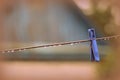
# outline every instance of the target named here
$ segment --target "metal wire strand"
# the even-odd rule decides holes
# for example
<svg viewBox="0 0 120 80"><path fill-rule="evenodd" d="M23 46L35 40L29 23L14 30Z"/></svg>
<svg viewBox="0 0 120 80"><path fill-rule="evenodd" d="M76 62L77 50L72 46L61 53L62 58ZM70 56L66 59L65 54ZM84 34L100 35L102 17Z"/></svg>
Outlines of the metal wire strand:
<svg viewBox="0 0 120 80"><path fill-rule="evenodd" d="M92 41L89 39L84 40L74 41L68 42L64 42L51 44L43 45L30 47L22 48L17 48L8 50L4 50L0 51L0 53L11 53L23 51L32 49L41 48L53 47L58 46L69 45L73 45L82 43ZM120 35L114 35L116 36L111 36L98 38L94 38L97 40L105 40L116 39L120 38Z"/></svg>

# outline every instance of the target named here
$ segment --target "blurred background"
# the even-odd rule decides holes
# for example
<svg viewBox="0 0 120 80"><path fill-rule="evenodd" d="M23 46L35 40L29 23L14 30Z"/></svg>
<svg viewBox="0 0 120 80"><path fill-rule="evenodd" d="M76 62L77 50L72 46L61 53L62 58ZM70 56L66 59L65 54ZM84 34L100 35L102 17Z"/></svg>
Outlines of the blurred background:
<svg viewBox="0 0 120 80"><path fill-rule="evenodd" d="M120 1L118 0L62 0L0 0L0 50L5 50L9 49L27 47L32 46L36 46L45 44L49 44L70 41L75 41L79 40L88 39L88 34L87 30L90 28L95 28L97 37L116 35L119 34L120 28L120 15L119 17L120 11ZM29 50L19 52L9 53L0 54L0 79L3 80L102 80L120 80L120 66L119 62L120 58L120 43L118 39L114 40L104 41L98 41L99 52L101 57L101 61L97 63L98 62L90 62L90 43L84 43L70 46L70 45L56 47L44 48Z"/></svg>

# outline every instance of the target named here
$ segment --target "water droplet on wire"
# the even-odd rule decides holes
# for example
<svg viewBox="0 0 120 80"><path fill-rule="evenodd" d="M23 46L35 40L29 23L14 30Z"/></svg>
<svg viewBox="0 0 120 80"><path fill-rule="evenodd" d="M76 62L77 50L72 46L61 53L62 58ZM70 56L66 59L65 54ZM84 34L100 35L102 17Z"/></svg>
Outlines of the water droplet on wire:
<svg viewBox="0 0 120 80"><path fill-rule="evenodd" d="M75 44L71 43L70 46L71 44L71 46Z"/></svg>
<svg viewBox="0 0 120 80"><path fill-rule="evenodd" d="M42 48L48 48L46 46Z"/></svg>
<svg viewBox="0 0 120 80"><path fill-rule="evenodd" d="M107 38L104 38L104 40L107 40Z"/></svg>
<svg viewBox="0 0 120 80"><path fill-rule="evenodd" d="M22 51L20 48L18 51Z"/></svg>
<svg viewBox="0 0 120 80"><path fill-rule="evenodd" d="M60 43L58 46L62 46Z"/></svg>
<svg viewBox="0 0 120 80"><path fill-rule="evenodd" d="M10 51L13 52L14 52L14 50Z"/></svg>
<svg viewBox="0 0 120 80"><path fill-rule="evenodd" d="M9 53L11 51L6 51Z"/></svg>

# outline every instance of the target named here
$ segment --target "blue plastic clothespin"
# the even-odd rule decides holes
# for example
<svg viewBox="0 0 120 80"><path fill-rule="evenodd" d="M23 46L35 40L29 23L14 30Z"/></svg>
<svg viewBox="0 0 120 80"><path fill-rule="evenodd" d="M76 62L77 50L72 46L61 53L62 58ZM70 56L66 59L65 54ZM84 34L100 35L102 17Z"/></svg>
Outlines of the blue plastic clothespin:
<svg viewBox="0 0 120 80"><path fill-rule="evenodd" d="M91 44L90 42L91 52L90 56L92 62L93 61L99 62L100 60L98 48L96 40L95 30L92 28L90 29L88 29L89 37L91 41L90 40Z"/></svg>

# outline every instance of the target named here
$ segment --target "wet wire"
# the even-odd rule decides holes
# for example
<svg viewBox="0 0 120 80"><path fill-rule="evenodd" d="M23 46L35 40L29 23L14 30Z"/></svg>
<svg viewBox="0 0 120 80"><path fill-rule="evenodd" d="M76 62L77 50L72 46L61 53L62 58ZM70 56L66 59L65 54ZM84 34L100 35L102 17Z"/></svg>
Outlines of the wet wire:
<svg viewBox="0 0 120 80"><path fill-rule="evenodd" d="M22 48L18 48L7 50L1 50L0 53L11 53L23 51L32 49L41 48L53 47L57 46L55 47L59 46L68 45L72 45L70 46L82 43L92 41L89 39L85 39L87 40L81 40L68 42L55 43L51 44L47 44L38 46L28 47ZM114 35L116 36L111 36L98 38L95 38L95 40L105 40L116 39L120 38L120 35Z"/></svg>

